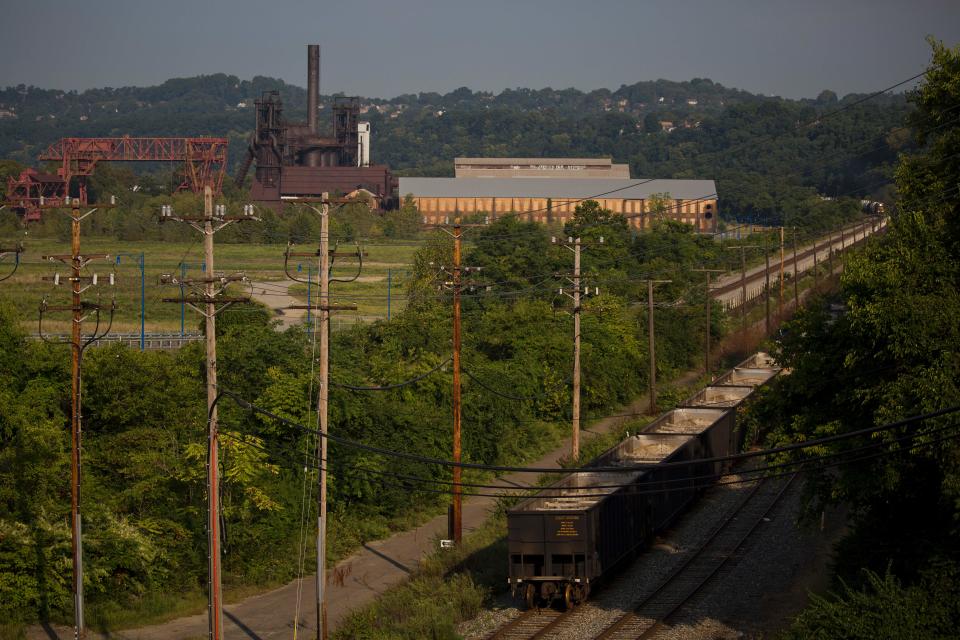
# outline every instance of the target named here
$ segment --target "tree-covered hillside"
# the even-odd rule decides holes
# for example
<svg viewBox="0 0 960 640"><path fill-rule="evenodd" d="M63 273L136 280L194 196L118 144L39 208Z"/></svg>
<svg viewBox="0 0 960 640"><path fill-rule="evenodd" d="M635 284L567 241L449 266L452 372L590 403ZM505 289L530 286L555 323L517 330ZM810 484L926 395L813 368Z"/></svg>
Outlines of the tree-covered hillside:
<svg viewBox="0 0 960 640"><path fill-rule="evenodd" d="M897 153L909 149L911 138L902 127L909 108L903 94L886 95L855 105L862 96L852 94L841 99L827 90L815 99L789 100L761 96L724 87L705 78L686 82L652 81L584 93L574 89L508 90L495 94L462 88L443 95L436 93L405 94L391 99L361 99L361 116L373 124L373 161L387 164L402 175L452 175L455 156L608 156L630 165L634 177L717 179L721 211L729 218L778 221L805 217L820 195L886 198ZM220 74L170 80L159 86L94 89L79 93L20 86L0 90L0 157L35 165L38 153L62 136L227 135L231 144L231 171L246 153L246 141L254 125L254 100L264 90L279 89L288 119L305 119L305 91L276 79L257 77L250 81ZM329 123L331 96L324 96L321 123Z"/></svg>

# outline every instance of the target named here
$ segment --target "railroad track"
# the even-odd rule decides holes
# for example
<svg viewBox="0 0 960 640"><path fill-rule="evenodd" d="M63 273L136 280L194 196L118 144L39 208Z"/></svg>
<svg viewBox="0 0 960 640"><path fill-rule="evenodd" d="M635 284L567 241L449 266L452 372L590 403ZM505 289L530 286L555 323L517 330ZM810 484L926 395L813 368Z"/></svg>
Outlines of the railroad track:
<svg viewBox="0 0 960 640"><path fill-rule="evenodd" d="M762 480L756 484L748 495L713 531L706 541L665 579L656 590L634 606L634 610L623 615L596 636L597 640L648 639L666 627L667 621L679 611L717 575L737 553L783 496L796 477L795 473L784 481Z"/></svg>
<svg viewBox="0 0 960 640"><path fill-rule="evenodd" d="M561 612L552 608L532 609L524 611L517 617L487 636L486 640L530 640L547 637L547 634L563 623L564 619L570 615L573 611Z"/></svg>
<svg viewBox="0 0 960 640"><path fill-rule="evenodd" d="M626 614L605 629L598 638L612 639L646 637L643 633L657 631L662 625L662 621L675 613L707 583L726 564L782 497L795 476L791 476L789 480L779 483L762 480L753 485L747 495L717 523L706 539L692 555L668 575L655 591L634 606L634 611ZM561 612L552 608L527 610L486 637L485 640L531 640L554 637L578 624L581 608ZM606 587L615 590L627 588L622 576ZM648 607L659 606L664 614L646 617Z"/></svg>

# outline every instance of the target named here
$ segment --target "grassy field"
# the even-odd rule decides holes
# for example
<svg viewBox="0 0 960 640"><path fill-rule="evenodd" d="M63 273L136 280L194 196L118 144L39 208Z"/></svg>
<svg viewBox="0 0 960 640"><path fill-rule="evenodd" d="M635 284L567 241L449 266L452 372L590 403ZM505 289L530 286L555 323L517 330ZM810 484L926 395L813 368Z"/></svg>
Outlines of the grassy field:
<svg viewBox="0 0 960 640"><path fill-rule="evenodd" d="M96 302L99 291L100 303L108 304L115 295L118 307L112 330L119 333L138 333L140 328L141 280L139 257L143 253L145 265L144 300L146 333L179 333L181 329L181 304L163 302L162 298L178 298L180 287L159 284L160 275L166 273L195 278L203 277L203 247L199 235L196 241L184 243L134 242L95 238L82 240L82 253L88 256L107 255L111 258L91 261L85 270L86 275L97 274L105 282L112 271L117 277L113 288L103 284L84 293L84 301ZM411 271L414 254L421 244L415 241L391 242L380 240L374 245L364 245L367 256L358 282L334 285L337 298L357 302L359 309L355 312L339 312L336 321L341 325L387 317L388 273L391 281L391 314L402 309L405 299L404 281ZM20 267L14 276L0 283L0 300L10 301L21 315L25 329L36 333L39 304L45 297L50 305L70 304L70 284L64 280L60 286L42 278L59 273L62 279L69 275L69 265L42 259L47 255L68 253L70 243L44 238L26 241ZM306 285L296 285L286 278L283 269L284 245L217 244L214 270L229 274L242 270L251 280L276 282L275 291L294 285L293 294L300 293L306 298ZM67 333L70 325L65 312L51 313L44 316L44 332ZM316 265L308 263L309 258L298 258L289 265L297 277L306 277L309 270L315 277ZM201 317L187 308L183 314L183 327L187 333L197 332ZM334 277L346 277L354 273L354 266L344 263L335 266ZM0 278L12 268L12 258L8 256L0 265ZM314 245L302 245L294 251L312 251Z"/></svg>

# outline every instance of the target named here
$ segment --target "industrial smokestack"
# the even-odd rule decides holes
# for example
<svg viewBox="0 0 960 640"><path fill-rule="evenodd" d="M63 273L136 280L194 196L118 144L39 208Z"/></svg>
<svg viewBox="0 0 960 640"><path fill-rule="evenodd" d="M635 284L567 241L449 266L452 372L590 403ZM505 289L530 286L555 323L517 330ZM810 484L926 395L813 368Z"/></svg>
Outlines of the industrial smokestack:
<svg viewBox="0 0 960 640"><path fill-rule="evenodd" d="M318 115L319 93L320 67L320 48L318 44L307 45L308 51L307 117L307 123L311 134L316 135L318 131Z"/></svg>

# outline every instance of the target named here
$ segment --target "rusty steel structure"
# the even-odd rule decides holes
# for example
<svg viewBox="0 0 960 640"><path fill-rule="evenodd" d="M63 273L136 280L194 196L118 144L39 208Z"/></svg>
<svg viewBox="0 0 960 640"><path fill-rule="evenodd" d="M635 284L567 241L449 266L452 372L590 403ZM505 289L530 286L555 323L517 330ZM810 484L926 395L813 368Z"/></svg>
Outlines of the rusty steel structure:
<svg viewBox="0 0 960 640"><path fill-rule="evenodd" d="M243 185L251 166L255 166L250 194L253 200L278 209L284 199L319 197L322 193L349 194L362 190L370 194L378 208L393 208L397 203L398 182L385 165L366 166L360 155L359 117L360 105L357 97L337 97L332 104L332 134L322 134L319 130L319 80L320 58L319 45L308 45L307 121L302 122L287 121L283 115L283 103L277 90L264 92L255 102L255 130L250 139L247 153L235 177L237 185Z"/></svg>
<svg viewBox="0 0 960 640"><path fill-rule="evenodd" d="M227 138L195 137L124 137L104 138L62 138L40 154L38 160L59 163L56 174L45 173L32 169L25 170L18 176L8 178L7 199L13 209L27 222L40 220L42 206L63 206L74 192L82 207L87 204L87 179L100 161L178 162L183 164L181 183L175 191L189 190L201 194L205 186L210 186L216 194L220 193L226 169L228 142Z"/></svg>

